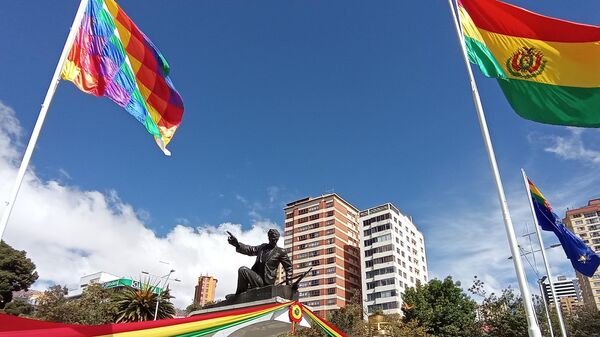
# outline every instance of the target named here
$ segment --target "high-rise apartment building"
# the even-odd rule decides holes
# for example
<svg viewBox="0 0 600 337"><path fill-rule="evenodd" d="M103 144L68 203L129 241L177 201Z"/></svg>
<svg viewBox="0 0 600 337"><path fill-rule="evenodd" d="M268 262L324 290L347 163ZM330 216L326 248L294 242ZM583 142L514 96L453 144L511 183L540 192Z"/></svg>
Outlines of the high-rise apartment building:
<svg viewBox="0 0 600 337"><path fill-rule="evenodd" d="M419 282L425 284L428 280L428 270L425 249L424 237L410 218L403 214L391 203L386 204L368 209L360 213L361 233L360 243L362 270L362 297L367 309L367 314L371 314L376 310L382 310L386 314L396 313L401 314L402 296L406 288L413 287Z"/></svg>
<svg viewBox="0 0 600 337"><path fill-rule="evenodd" d="M572 297L578 300L582 301L580 287L577 279L568 279L564 276L558 276L553 282L555 292L558 298L562 300L565 297ZM549 280L545 278L542 284L544 291L544 295L546 299L549 304L554 303L554 299L551 292Z"/></svg>
<svg viewBox="0 0 600 337"><path fill-rule="evenodd" d="M198 283L195 288L194 302L199 303L202 307L208 303L213 302L215 298L215 294L217 283L217 279L211 276L199 276L198 279Z"/></svg>
<svg viewBox="0 0 600 337"><path fill-rule="evenodd" d="M569 279L564 276L558 276L553 282L554 288L556 295L560 300L562 311L565 315L570 315L580 307L583 303L580 286L577 279ZM549 281L546 277L542 283L543 293L549 306L554 306L555 304L552 294Z"/></svg>
<svg viewBox="0 0 600 337"><path fill-rule="evenodd" d="M349 302L354 291L360 289L361 285L360 277L358 209L343 199L338 194L333 193L313 198L309 197L289 203L284 209L285 225L284 246L292 261L294 276L304 273L311 268L313 268L299 284L299 295L303 303L312 307L318 315L324 316L329 311L343 307Z"/></svg>
<svg viewBox="0 0 600 337"><path fill-rule="evenodd" d="M594 199L589 201L587 206L567 211L565 219L563 219L563 223L578 236L593 250L597 253L600 253L600 199ZM600 267L591 278L576 272L579 281L585 305L589 307L594 307L600 310Z"/></svg>

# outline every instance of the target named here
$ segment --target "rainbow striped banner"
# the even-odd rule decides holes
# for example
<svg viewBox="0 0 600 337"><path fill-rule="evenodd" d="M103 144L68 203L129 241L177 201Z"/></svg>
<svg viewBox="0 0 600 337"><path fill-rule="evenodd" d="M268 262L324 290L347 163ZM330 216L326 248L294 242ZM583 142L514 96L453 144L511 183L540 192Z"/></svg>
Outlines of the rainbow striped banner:
<svg viewBox="0 0 600 337"><path fill-rule="evenodd" d="M82 91L89 94L108 97L124 109L145 126L146 130L155 137L156 142L166 155L171 155L166 148L181 122L184 108L180 95L175 89L169 77L170 67L163 55L117 4L114 0L89 0L77 35L62 69L62 78L71 81ZM110 129L103 133L110 136Z"/></svg>
<svg viewBox="0 0 600 337"><path fill-rule="evenodd" d="M96 326L67 324L33 320L4 314L0 314L0 337L23 337L27 336L46 337L60 336L65 337L189 337L204 336L258 319L279 310L296 306L299 302L285 302L221 312L190 316L192 317L140 322L98 325ZM343 332L315 314L310 309L300 305L304 313L325 332L331 337L348 337Z"/></svg>

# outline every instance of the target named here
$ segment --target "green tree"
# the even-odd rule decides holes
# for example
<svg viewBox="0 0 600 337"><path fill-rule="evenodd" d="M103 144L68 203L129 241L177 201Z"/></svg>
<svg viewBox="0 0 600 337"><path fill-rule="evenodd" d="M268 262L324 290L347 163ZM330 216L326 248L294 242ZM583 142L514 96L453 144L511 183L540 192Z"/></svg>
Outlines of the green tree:
<svg viewBox="0 0 600 337"><path fill-rule="evenodd" d="M600 337L600 312L594 308L593 309L587 308L582 308L575 312L571 317L567 319L567 328L568 332L571 337Z"/></svg>
<svg viewBox="0 0 600 337"><path fill-rule="evenodd" d="M155 308L158 295L152 291L155 287L146 282L142 285L141 289L128 288L116 293L114 299L117 313L116 322L135 322L153 320L154 316ZM168 288L161 292L157 319L172 318L175 313L174 305L168 300L171 298L169 289Z"/></svg>
<svg viewBox="0 0 600 337"><path fill-rule="evenodd" d="M424 285L418 283L416 287L407 289L404 294L403 299L404 303L402 309L404 313L404 322L416 321L418 325L426 329L427 334L432 334L438 337L471 337L480 335L476 323L476 302L466 295L460 287L460 282L454 282L450 276L442 281L435 279Z"/></svg>
<svg viewBox="0 0 600 337"><path fill-rule="evenodd" d="M34 306L28 303L27 300L20 298L16 298L7 304L4 308L4 312L11 315L20 316L31 316L34 311Z"/></svg>
<svg viewBox="0 0 600 337"><path fill-rule="evenodd" d="M71 323L94 325L114 323L117 312L116 304L112 299L114 293L113 289L107 289L98 284L90 284L83 292L81 297L72 301L67 305L73 310L73 314L71 318Z"/></svg>
<svg viewBox="0 0 600 337"><path fill-rule="evenodd" d="M74 317L75 309L70 301L65 296L67 293L67 288L59 285L54 285L44 292L36 301L36 308L34 318L41 320L68 323L72 323L75 319Z"/></svg>
<svg viewBox="0 0 600 337"><path fill-rule="evenodd" d="M327 315L327 320L335 326L350 336L365 336L368 331L368 327L363 318L364 310L362 304L362 296L360 291L355 291L352 295L349 303L340 309L334 310Z"/></svg>
<svg viewBox="0 0 600 337"><path fill-rule="evenodd" d="M528 337L528 326L524 304L521 296L515 294L514 290L510 287L502 290L500 295L493 293L487 294L484 283L476 277L469 291L473 294L483 298L478 310L479 314L479 324L485 336L502 337ZM548 333L547 321L541 299L536 296L533 302L536 313L539 326L543 333ZM557 322L557 318L556 313L551 313L554 317L552 322ZM559 331L556 326L555 333Z"/></svg>
<svg viewBox="0 0 600 337"><path fill-rule="evenodd" d="M188 315L192 312L199 310L200 310L204 307L201 304L195 301L188 305L185 310Z"/></svg>
<svg viewBox="0 0 600 337"><path fill-rule="evenodd" d="M3 241L0 241L0 309L12 300L12 292L14 291L27 290L38 278L35 265L30 259L26 257L26 252L16 250Z"/></svg>

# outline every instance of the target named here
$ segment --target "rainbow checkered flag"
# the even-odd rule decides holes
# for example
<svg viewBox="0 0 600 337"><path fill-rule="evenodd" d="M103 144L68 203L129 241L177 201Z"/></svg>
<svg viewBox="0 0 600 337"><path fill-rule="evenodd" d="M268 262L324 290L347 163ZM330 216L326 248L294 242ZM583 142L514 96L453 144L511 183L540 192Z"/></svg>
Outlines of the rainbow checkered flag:
<svg viewBox="0 0 600 337"><path fill-rule="evenodd" d="M83 92L97 96L110 98L145 126L146 130L153 135L157 143L166 155L171 155L166 146L171 140L182 119L184 107L180 96L169 77L170 67L163 55L117 4L114 0L89 0L77 35L62 69L62 78L73 82Z"/></svg>

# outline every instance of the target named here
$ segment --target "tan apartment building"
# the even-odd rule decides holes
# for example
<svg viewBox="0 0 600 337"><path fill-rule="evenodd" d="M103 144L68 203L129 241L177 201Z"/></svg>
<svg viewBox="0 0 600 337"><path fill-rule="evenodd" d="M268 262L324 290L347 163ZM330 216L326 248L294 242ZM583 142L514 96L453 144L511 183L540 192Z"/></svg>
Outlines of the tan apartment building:
<svg viewBox="0 0 600 337"><path fill-rule="evenodd" d="M194 302L198 303L202 306L206 305L207 303L214 302L217 283L217 279L211 276L199 276L198 279L198 283L195 288Z"/></svg>
<svg viewBox="0 0 600 337"><path fill-rule="evenodd" d="M343 307L349 302L354 291L361 288L359 253L359 210L338 195L334 193L314 198L309 197L289 203L284 209L285 225L284 246L292 261L294 276L301 274L312 268L310 272L299 284L299 295L303 303L311 307L319 315L324 317L329 311Z"/></svg>
<svg viewBox="0 0 600 337"><path fill-rule="evenodd" d="M600 199L594 199L589 201L587 206L567 211L566 216L563 222L567 227L577 235L596 253L600 253ZM584 304L589 307L594 307L600 310L600 267L591 278L577 272L577 277L581 288Z"/></svg>

